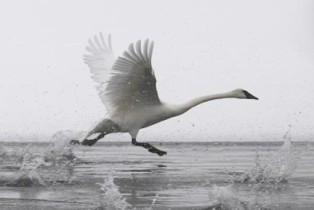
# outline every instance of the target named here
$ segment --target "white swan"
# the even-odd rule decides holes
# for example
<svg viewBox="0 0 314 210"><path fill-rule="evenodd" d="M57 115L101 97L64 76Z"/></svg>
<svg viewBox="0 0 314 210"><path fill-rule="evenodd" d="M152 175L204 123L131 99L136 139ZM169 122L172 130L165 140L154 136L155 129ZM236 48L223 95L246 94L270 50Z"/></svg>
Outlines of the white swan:
<svg viewBox="0 0 314 210"><path fill-rule="evenodd" d="M103 120L92 130L91 130L80 144L91 146L107 134L117 132L128 132L132 138L132 145L141 146L147 149L152 153L156 153L161 156L167 153L160 150L147 143L140 143L135 140L140 129L147 127L167 119L180 115L192 108L200 104L211 100L227 98L252 99L258 99L247 91L238 89L228 92L200 97L179 105L168 104L160 101L156 87L156 80L151 62L154 42L147 40L142 45L140 40L134 44L130 44L128 50L124 52L122 56L115 58L112 51L110 34L106 43L101 33L98 38L97 36L90 40L87 49L91 54L84 56L85 63L89 66L93 78L98 84L97 88L100 96L108 111L109 118ZM76 140L71 140L71 144L80 143Z"/></svg>

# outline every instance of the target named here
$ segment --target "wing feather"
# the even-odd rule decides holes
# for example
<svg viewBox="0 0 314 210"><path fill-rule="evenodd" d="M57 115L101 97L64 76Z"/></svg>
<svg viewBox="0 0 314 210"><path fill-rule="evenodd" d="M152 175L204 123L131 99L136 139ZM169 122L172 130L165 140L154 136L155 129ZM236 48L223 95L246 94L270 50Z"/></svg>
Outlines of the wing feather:
<svg viewBox="0 0 314 210"><path fill-rule="evenodd" d="M90 54L84 56L84 61L88 66L92 74L91 76L93 80L95 80L98 84L96 87L98 91L100 97L102 101L106 107L108 112L111 112L112 110L105 95L105 90L107 82L110 78L110 73L115 60L115 58L111 46L111 37L109 34L107 42L105 40L101 32L99 37L95 36L91 39L88 40L88 45L86 49Z"/></svg>
<svg viewBox="0 0 314 210"><path fill-rule="evenodd" d="M127 51L124 52L123 55L115 59L112 51L111 38L110 34L106 42L103 36L101 32L99 36L95 36L91 39L88 40L88 45L86 48L90 55L84 55L84 61L89 67L92 74L92 78L98 83L97 88L100 97L108 110L109 115L130 111L131 109L149 105L160 104L160 102L156 87L156 80L151 63L154 43L149 41L148 38L142 45L141 41L138 41L134 44L130 44Z"/></svg>
<svg viewBox="0 0 314 210"><path fill-rule="evenodd" d="M146 39L144 45L144 57L146 62L149 63L148 52L148 47L149 41L150 40Z"/></svg>
<svg viewBox="0 0 314 210"><path fill-rule="evenodd" d="M140 41L136 42L136 49L134 49L134 44L130 44L128 50L123 53L123 57L119 57L114 64L112 70L112 76L108 83L106 90L106 95L110 100L111 107L115 107L115 112L125 112L138 107L150 105L160 104L160 102L157 91L156 86L156 80L151 63L153 44L146 41L142 50Z"/></svg>
<svg viewBox="0 0 314 210"><path fill-rule="evenodd" d="M151 45L150 43L148 50L147 48L148 52L148 60L150 66L151 64L151 62L153 50L154 43L152 40Z"/></svg>

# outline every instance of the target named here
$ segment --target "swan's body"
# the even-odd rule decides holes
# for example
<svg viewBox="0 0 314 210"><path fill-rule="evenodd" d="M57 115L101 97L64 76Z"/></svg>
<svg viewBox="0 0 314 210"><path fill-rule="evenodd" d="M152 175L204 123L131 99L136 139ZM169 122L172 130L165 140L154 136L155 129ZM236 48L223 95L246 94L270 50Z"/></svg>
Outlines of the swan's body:
<svg viewBox="0 0 314 210"><path fill-rule="evenodd" d="M86 49L92 54L86 55L84 59L93 74L92 78L98 83L97 88L100 96L108 111L109 117L101 122L91 131L88 134L82 142L83 145L92 145L107 134L115 132L127 132L131 135L133 144L139 146L143 146L151 152L163 155L167 153L154 147L147 143L140 143L136 142L137 135L140 129L147 127L167 119L180 115L192 108L200 104L211 100L229 98L258 99L246 91L241 89L237 89L229 92L205 96L197 98L180 105L171 105L160 101L156 87L156 78L151 63L153 48L153 42L146 40L142 46L140 41L130 45L128 51L125 51L122 57L115 58L112 51L110 35L108 38L108 42L106 43L101 33L99 37L95 36L93 40L89 40L89 45Z"/></svg>
<svg viewBox="0 0 314 210"><path fill-rule="evenodd" d="M158 105L150 105L136 108L127 113L119 114L115 116L114 116L110 119L120 126L122 132L137 132L138 129L144 128L162 121L168 119L177 115L176 113L175 106L174 106L167 104L162 103Z"/></svg>

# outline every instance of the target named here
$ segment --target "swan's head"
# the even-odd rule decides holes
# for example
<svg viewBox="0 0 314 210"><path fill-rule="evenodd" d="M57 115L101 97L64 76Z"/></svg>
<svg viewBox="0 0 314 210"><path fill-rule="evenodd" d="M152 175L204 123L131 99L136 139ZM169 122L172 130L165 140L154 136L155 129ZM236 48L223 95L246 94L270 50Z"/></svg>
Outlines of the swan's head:
<svg viewBox="0 0 314 210"><path fill-rule="evenodd" d="M235 89L237 90L233 90L232 93L234 96L235 97L241 99L253 99L257 100L259 99L247 91L242 89Z"/></svg>

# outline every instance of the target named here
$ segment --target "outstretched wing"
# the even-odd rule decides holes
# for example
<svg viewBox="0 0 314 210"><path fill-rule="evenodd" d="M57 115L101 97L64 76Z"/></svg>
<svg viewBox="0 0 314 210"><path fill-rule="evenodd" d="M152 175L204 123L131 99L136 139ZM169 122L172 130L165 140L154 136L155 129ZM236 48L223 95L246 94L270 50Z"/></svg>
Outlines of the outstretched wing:
<svg viewBox="0 0 314 210"><path fill-rule="evenodd" d="M107 84L105 91L105 95L108 100L108 105L113 108L114 113L127 111L136 108L148 105L160 104L160 102L156 88L156 80L151 63L153 48L154 43L146 40L142 47L141 41L137 41L134 49L134 44L130 44L128 50L124 52L122 57L118 57L113 66L111 72L111 76Z"/></svg>
<svg viewBox="0 0 314 210"><path fill-rule="evenodd" d="M112 50L111 41L111 37L109 34L107 44L101 32L98 38L96 35L93 39L89 39L87 48L87 51L91 53L88 55L84 55L84 62L88 65L92 75L91 77L98 83L97 88L100 97L102 101L105 105L109 113L113 111L110 106L108 102L109 100L106 96L105 91L107 84L107 82L110 78L110 73L115 60L115 58Z"/></svg>

